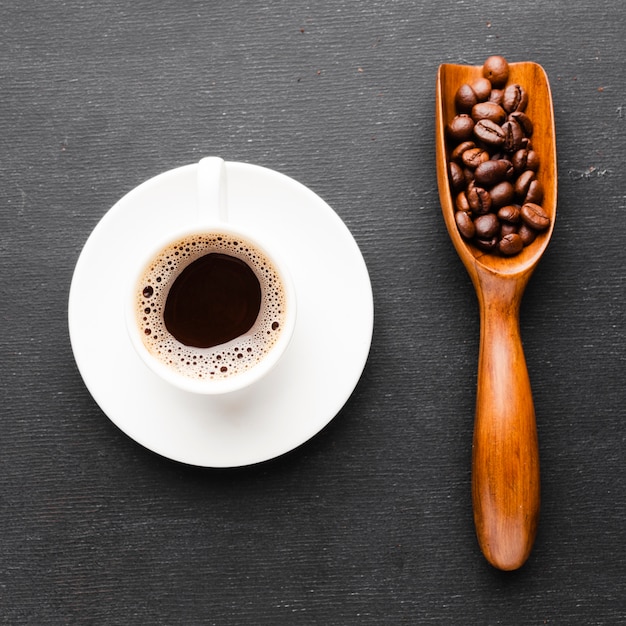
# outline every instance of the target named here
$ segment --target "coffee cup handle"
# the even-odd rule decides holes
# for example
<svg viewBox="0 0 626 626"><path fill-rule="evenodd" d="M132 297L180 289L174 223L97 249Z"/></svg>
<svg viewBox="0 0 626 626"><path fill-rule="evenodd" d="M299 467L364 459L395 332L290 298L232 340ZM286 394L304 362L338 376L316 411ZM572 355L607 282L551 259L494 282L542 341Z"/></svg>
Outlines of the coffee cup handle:
<svg viewBox="0 0 626 626"><path fill-rule="evenodd" d="M228 222L226 188L226 169L224 160L219 157L205 157L199 161L197 172L197 199L198 205L197 216L201 223Z"/></svg>

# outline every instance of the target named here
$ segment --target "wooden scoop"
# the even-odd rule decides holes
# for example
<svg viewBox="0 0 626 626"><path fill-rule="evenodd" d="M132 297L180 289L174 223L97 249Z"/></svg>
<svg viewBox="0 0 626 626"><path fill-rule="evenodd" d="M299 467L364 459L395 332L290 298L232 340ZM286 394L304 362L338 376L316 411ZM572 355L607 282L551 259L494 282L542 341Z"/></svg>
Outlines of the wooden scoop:
<svg viewBox="0 0 626 626"><path fill-rule="evenodd" d="M530 554L537 530L540 504L540 483L538 443L532 393L520 335L519 310L524 290L532 273L549 243L556 217L557 173L554 120L551 93L547 77L542 67L532 62L510 63L508 83L522 84L530 96L526 112L533 122L532 144L541 161L537 176L544 188L543 207L550 217L550 226L516 256L506 257L484 252L461 237L454 219L455 208L448 179L448 155L445 140L445 125L455 116L454 96L460 85L473 82L482 75L480 66L441 65L438 72L436 99L436 155L438 184L443 215L452 242L471 278L478 298L480 314L480 340L472 468L472 491L475 527L481 551L492 565L502 570L513 570L521 567Z"/></svg>

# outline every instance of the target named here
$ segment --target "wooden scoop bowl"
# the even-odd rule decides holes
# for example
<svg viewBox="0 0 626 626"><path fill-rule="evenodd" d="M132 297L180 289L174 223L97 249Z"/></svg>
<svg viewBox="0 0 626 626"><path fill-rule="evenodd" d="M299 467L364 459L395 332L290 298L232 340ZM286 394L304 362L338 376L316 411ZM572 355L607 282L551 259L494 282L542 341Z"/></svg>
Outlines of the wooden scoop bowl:
<svg viewBox="0 0 626 626"><path fill-rule="evenodd" d="M520 335L519 310L525 288L532 273L549 243L556 217L557 173L554 121L551 93L547 77L542 67L531 62L509 64L509 84L518 83L528 91L529 101L526 112L533 122L532 146L541 159L537 176L544 188L543 207L550 217L550 226L516 256L506 257L482 251L461 237L454 219L455 208L448 178L448 154L445 139L445 125L455 116L454 96L460 85L472 82L483 75L481 66L441 65L438 72L436 98L436 154L438 185L443 215L452 242L472 280L478 298L480 314L480 336L472 467L472 493L476 534L483 554L492 565L502 570L518 569L528 558L536 535L540 504L540 483L538 442L532 393Z"/></svg>

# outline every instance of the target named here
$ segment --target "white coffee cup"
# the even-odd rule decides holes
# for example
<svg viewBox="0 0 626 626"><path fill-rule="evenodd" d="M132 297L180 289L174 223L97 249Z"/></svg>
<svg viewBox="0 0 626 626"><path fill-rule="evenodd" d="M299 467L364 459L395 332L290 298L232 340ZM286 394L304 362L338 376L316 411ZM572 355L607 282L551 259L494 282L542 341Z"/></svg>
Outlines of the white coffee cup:
<svg viewBox="0 0 626 626"><path fill-rule="evenodd" d="M242 227L228 223L228 205L225 162L219 157L206 157L199 162L197 168L197 215L195 220L155 244L138 263L131 276L125 303L126 324L132 344L146 365L164 382L186 391L202 394L222 394L238 390L257 382L277 364L290 342L296 321L296 295L288 269L279 254Z"/></svg>

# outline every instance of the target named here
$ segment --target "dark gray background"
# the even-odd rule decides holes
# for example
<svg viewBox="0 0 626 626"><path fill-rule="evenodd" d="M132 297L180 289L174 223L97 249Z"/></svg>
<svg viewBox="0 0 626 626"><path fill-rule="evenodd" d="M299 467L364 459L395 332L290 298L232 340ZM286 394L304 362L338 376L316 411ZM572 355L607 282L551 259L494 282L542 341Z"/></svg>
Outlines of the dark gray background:
<svg viewBox="0 0 626 626"><path fill-rule="evenodd" d="M619 0L497 2L356 0L213 1L1 0L0 5L0 321L0 619L7 624L625 624L626 473L625 372L626 60L624 4ZM193 469L155 456L124 436L99 409L84 386L71 354L66 321L69 283L79 253L94 225L122 195L149 177L211 154L277 169L311 187L333 207L353 232L371 272L376 314L372 350L362 379L347 405L322 433L287 456L255 467L231 471ZM537 413L542 467L542 517L534 551L523 569L507 575L491 568L481 556L474 537L470 496L470 455L478 341L477 307L471 284L448 239L439 207L434 164L434 95L436 71L440 62L480 63L493 52L545 66L554 94L559 162L559 211L553 241L524 296L522 329Z"/></svg>

